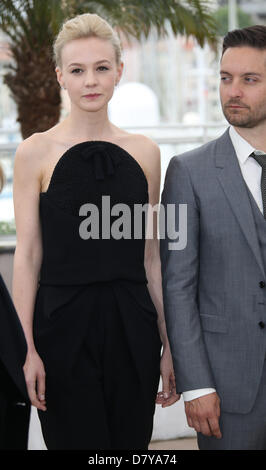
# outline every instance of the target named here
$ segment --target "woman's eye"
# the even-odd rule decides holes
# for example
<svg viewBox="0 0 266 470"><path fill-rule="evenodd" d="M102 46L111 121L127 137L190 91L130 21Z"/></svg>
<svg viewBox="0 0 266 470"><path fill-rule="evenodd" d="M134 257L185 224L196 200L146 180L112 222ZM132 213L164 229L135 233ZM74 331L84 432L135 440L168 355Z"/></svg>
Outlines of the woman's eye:
<svg viewBox="0 0 266 470"><path fill-rule="evenodd" d="M100 71L105 71L109 70L109 68L105 66L100 66L96 69Z"/></svg>
<svg viewBox="0 0 266 470"><path fill-rule="evenodd" d="M77 73L75 72L82 70L79 68L75 68L77 69L74 69L70 72L73 73Z"/></svg>

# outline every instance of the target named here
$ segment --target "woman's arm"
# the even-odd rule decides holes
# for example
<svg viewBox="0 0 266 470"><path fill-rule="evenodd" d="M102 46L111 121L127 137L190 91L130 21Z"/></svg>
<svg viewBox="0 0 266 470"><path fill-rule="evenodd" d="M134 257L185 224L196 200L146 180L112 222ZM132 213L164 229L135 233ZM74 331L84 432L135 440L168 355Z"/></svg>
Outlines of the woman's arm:
<svg viewBox="0 0 266 470"><path fill-rule="evenodd" d="M42 252L41 233L39 217L40 169L38 157L38 141L37 143L34 135L19 144L15 155L13 185L13 197L17 239L14 258L12 291L13 301L22 325L27 342L28 350L24 370L29 396L33 405L41 409L45 409L44 400L40 400L41 395L44 395L44 370L42 362L37 353L35 348L32 329L33 321L33 315L39 275L42 258ZM36 380L37 382L39 400L36 392Z"/></svg>
<svg viewBox="0 0 266 470"><path fill-rule="evenodd" d="M147 232L152 238L147 238L145 245L145 268L148 281L148 288L152 299L158 314L158 326L160 335L164 348L169 347L169 344L166 329L163 306L162 289L161 268L159 247L159 243L157 235L158 206L160 194L160 180L161 176L160 159L160 151L157 145L153 144L151 148L152 153L146 161L150 163L146 167L149 190L149 204Z"/></svg>
<svg viewBox="0 0 266 470"><path fill-rule="evenodd" d="M157 224L159 209L161 169L160 158L160 148L154 143L150 141L146 153L145 165L149 188L149 204L147 232L153 238L146 238L145 249L145 268L148 282L147 286L158 315L158 320L157 320L159 332L163 346L163 352L161 360L161 371L163 386L163 392L159 394L156 402L162 404L162 406L169 406L179 399L180 395L176 394L174 372L171 353L167 333L164 313L162 288L161 267L159 246L159 242L157 232L158 229Z"/></svg>

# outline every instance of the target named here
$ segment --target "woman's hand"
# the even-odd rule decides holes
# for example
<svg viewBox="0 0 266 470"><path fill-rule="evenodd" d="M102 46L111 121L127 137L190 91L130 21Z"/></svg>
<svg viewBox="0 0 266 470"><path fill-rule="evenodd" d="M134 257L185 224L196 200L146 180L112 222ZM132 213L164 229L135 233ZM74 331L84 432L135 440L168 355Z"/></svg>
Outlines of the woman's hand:
<svg viewBox="0 0 266 470"><path fill-rule="evenodd" d="M162 386L163 390L157 393L156 404L161 404L162 407L170 406L174 403L180 399L180 394L177 394L176 391L175 377L174 372L172 358L169 346L163 347L163 353L161 358L160 367L161 374L162 380Z"/></svg>
<svg viewBox="0 0 266 470"><path fill-rule="evenodd" d="M43 363L41 359L36 350L27 353L26 359L25 363L23 367L28 394L32 405L39 409L39 410L46 411L45 390L45 372Z"/></svg>

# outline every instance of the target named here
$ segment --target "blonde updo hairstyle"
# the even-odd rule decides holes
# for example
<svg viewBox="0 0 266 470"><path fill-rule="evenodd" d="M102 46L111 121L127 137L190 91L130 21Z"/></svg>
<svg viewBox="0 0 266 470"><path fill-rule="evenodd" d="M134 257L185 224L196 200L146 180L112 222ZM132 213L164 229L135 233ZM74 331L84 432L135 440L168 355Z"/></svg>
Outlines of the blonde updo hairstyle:
<svg viewBox="0 0 266 470"><path fill-rule="evenodd" d="M65 44L72 40L81 38L94 37L109 41L113 46L115 51L116 63L119 65L121 61L121 44L118 35L106 20L105 20L96 14L84 13L68 20L63 23L59 32L53 44L53 56L55 64L62 70L62 60L61 53Z"/></svg>

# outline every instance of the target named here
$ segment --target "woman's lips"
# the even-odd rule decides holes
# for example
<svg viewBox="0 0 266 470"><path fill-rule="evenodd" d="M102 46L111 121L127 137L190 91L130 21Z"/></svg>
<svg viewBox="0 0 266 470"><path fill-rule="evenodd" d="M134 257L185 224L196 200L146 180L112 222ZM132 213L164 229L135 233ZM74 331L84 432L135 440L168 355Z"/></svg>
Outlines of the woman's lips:
<svg viewBox="0 0 266 470"><path fill-rule="evenodd" d="M93 93L93 94L84 95L85 98L90 99L95 99L99 97L101 95L97 93Z"/></svg>

